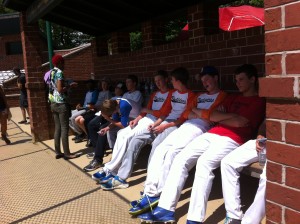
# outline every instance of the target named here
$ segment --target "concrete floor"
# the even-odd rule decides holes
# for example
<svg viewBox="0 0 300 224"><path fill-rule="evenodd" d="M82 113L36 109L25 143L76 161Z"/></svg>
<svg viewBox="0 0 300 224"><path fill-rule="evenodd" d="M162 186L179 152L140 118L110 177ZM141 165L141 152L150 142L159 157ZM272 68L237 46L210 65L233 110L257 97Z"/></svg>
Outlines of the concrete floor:
<svg viewBox="0 0 300 224"><path fill-rule="evenodd" d="M108 223L112 224L123 223L139 223L139 219L131 218L127 212L129 208L128 202L139 198L139 193L143 188L143 183L145 179L148 150L141 154L139 161L135 166L133 176L128 180L130 188L111 191L102 191L89 176L95 172L86 173L81 169L91 161L84 155L73 160L66 161L62 159L54 160L53 139L35 144L31 143L30 124L17 124L21 120L21 112L19 108L11 108L12 118L8 125L8 133L12 144L7 146L4 142L0 142L0 168L1 172L0 179L1 190L0 195L0 209L1 213L0 223ZM205 224L215 224L224 223L225 211L221 188L220 171L216 170L216 176L208 204ZM186 222L186 217L193 178L193 172L191 172L179 202L176 212L177 223L182 224ZM251 204L258 184L258 179L243 175L241 179L242 187L242 201L245 209ZM85 147L86 142L75 144L70 137L70 148L72 152L81 151L85 154L92 150ZM110 161L111 153L105 158L105 162Z"/></svg>

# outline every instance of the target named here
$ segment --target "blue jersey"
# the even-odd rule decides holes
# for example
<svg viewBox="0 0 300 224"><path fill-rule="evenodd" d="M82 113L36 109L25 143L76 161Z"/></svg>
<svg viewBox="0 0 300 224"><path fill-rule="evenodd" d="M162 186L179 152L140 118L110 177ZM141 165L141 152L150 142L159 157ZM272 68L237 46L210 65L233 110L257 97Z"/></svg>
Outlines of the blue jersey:
<svg viewBox="0 0 300 224"><path fill-rule="evenodd" d="M112 119L116 121L120 121L121 123L124 127L128 126L129 122L129 116L131 109L132 111L132 106L128 100L122 98L118 98L119 101L120 99L119 104L120 112L115 113L112 115Z"/></svg>

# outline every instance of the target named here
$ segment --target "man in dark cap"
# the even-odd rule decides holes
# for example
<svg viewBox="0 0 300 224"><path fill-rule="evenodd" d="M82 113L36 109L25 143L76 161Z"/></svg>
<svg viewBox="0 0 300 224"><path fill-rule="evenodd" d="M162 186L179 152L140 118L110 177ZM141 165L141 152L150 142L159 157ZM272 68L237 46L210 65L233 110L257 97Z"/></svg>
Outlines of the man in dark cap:
<svg viewBox="0 0 300 224"><path fill-rule="evenodd" d="M27 95L27 91L25 87L26 80L25 75L25 74L20 71L20 68L14 66L13 71L18 77L17 80L17 85L20 90L20 94L19 103L21 109L23 120L17 123L22 124L23 124L27 123L26 114L26 110L28 115L28 104Z"/></svg>

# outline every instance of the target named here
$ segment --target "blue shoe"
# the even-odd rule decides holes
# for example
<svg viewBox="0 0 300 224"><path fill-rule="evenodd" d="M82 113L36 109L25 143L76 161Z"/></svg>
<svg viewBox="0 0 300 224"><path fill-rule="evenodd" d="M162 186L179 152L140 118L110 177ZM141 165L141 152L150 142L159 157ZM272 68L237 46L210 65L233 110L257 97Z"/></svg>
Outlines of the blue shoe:
<svg viewBox="0 0 300 224"><path fill-rule="evenodd" d="M106 174L104 170L102 168L99 172L95 173L92 175L92 179L96 180L94 181L99 181L106 177Z"/></svg>
<svg viewBox="0 0 300 224"><path fill-rule="evenodd" d="M151 211L149 212L148 212L138 215L137 218L141 219L141 223L153 223L153 216Z"/></svg>
<svg viewBox="0 0 300 224"><path fill-rule="evenodd" d="M159 222L170 223L174 223L175 221L175 213L171 211L164 209L160 207L156 207L152 212L152 214L153 218L152 216L154 222Z"/></svg>
<svg viewBox="0 0 300 224"><path fill-rule="evenodd" d="M108 174L103 178L98 181L101 185L102 184L109 182L113 177L114 179L114 175L113 175L109 173L110 174Z"/></svg>
<svg viewBox="0 0 300 224"><path fill-rule="evenodd" d="M115 178L110 179L107 183L103 184L101 184L101 188L104 190L122 189L128 188L129 184L124 180L123 180L117 176L113 177Z"/></svg>
<svg viewBox="0 0 300 224"><path fill-rule="evenodd" d="M138 204L139 200L134 200L130 202L130 206L133 207L134 207ZM142 198L144 192L142 191L140 191L140 194Z"/></svg>
<svg viewBox="0 0 300 224"><path fill-rule="evenodd" d="M129 214L136 216L140 214L144 213L152 209L157 205L159 201L159 197L152 197L145 195L137 202L136 206L135 206L129 209Z"/></svg>
<svg viewBox="0 0 300 224"><path fill-rule="evenodd" d="M203 222L199 222L195 221L187 220L186 224L203 224Z"/></svg>

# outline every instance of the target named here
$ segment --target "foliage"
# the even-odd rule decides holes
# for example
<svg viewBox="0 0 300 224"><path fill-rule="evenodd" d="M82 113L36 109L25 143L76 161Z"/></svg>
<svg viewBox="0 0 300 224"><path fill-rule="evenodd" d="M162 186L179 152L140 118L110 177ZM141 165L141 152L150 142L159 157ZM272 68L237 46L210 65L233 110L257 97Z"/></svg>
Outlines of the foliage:
<svg viewBox="0 0 300 224"><path fill-rule="evenodd" d="M245 5L249 5L257 7L264 7L264 0L237 0L239 1L235 1L224 5L219 6L221 7L236 6Z"/></svg>
<svg viewBox="0 0 300 224"><path fill-rule="evenodd" d="M3 3L1 3L0 6L0 14L14 13L13 12L15 11L4 7Z"/></svg>
<svg viewBox="0 0 300 224"><path fill-rule="evenodd" d="M89 43L92 38L92 37L88 35L78 31L66 27L51 23L52 33L52 39L54 44L53 44L56 49L65 49L72 48L78 46L82 44ZM40 29L45 36L46 36L46 22L40 19L39 24Z"/></svg>
<svg viewBox="0 0 300 224"><path fill-rule="evenodd" d="M166 37L166 41L170 41L175 39L180 33L182 29L187 23L187 21L185 17L182 17L174 19L166 23L166 34L165 39Z"/></svg>
<svg viewBox="0 0 300 224"><path fill-rule="evenodd" d="M130 35L130 45L131 51L134 51L142 48L142 33L139 31L135 31L137 32L132 32L128 35Z"/></svg>

